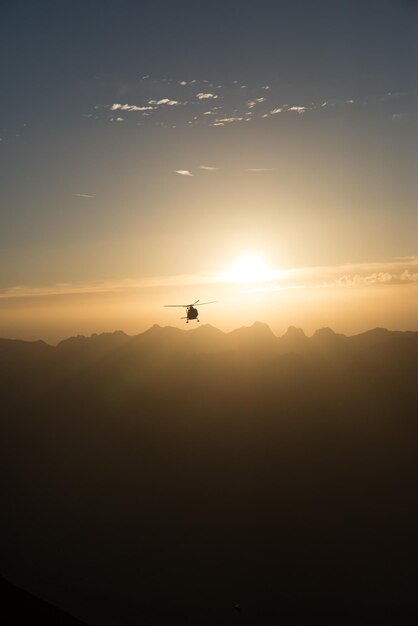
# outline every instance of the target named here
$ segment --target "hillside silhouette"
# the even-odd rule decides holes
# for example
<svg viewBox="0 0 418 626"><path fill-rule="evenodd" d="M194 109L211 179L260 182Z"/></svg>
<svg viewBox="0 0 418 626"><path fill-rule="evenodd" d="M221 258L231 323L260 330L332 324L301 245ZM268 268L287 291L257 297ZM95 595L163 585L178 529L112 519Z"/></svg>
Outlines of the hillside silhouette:
<svg viewBox="0 0 418 626"><path fill-rule="evenodd" d="M72 617L72 616L56 607L17 587L0 576L0 595L2 603L2 613L3 619L7 619L8 626L22 626L22 624L40 623L44 626L86 626L86 624Z"/></svg>
<svg viewBox="0 0 418 626"><path fill-rule="evenodd" d="M138 624L300 624L319 619L326 624L371 624L391 615L395 623L406 623L417 612L415 535L418 521L416 493L418 416L418 332L389 331L380 327L349 338L324 327L309 337L294 326L277 338L266 324L258 323L226 334L208 324L189 331L155 325L137 337L120 332L66 339L57 345L0 339L1 436L3 513L1 523L2 575L92 625L120 626Z"/></svg>

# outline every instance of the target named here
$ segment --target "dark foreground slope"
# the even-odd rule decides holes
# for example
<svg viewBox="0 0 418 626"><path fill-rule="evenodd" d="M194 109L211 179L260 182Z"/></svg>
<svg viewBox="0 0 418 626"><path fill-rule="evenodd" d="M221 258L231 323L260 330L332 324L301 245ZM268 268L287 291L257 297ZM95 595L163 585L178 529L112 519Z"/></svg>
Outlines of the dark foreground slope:
<svg viewBox="0 0 418 626"><path fill-rule="evenodd" d="M7 626L19 626L38 623L44 626L83 626L84 622L79 621L67 613L54 606L19 588L9 582L0 576L0 591L2 622L7 624Z"/></svg>
<svg viewBox="0 0 418 626"><path fill-rule="evenodd" d="M408 623L416 609L416 532L418 516L416 497L418 413L418 333L399 333L378 329L348 338L324 328L309 339L298 328L277 339L264 324L226 334L207 326L191 331L155 327L133 338L120 333L67 340L55 348L42 343L0 341L0 381L3 406L1 452L5 468L0 540L4 575L92 624L115 626L139 624L295 624L319 618L326 624L378 623L390 613L395 623Z"/></svg>

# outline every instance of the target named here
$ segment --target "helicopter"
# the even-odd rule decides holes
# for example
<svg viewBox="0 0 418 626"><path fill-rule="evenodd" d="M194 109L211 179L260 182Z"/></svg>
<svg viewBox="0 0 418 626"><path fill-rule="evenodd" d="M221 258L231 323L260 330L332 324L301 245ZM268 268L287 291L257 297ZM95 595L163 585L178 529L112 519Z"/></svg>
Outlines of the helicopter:
<svg viewBox="0 0 418 626"><path fill-rule="evenodd" d="M163 305L166 307L182 307L186 308L186 316L179 319L186 319L186 323L189 323L189 321L196 320L199 322L198 315L198 311L195 307L196 304L200 302L200 300L196 300L193 304L179 304L173 305L175 304ZM211 301L209 302L203 302L198 306L214 303L217 301Z"/></svg>

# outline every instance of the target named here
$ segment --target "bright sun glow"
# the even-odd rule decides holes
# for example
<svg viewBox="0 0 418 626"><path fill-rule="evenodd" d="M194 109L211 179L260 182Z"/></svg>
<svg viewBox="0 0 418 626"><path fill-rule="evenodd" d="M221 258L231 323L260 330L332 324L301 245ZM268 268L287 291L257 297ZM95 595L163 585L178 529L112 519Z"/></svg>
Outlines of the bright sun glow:
<svg viewBox="0 0 418 626"><path fill-rule="evenodd" d="M235 261L231 268L223 274L223 278L226 282L245 283L255 283L278 279L279 272L268 267L263 257L257 254L246 254Z"/></svg>

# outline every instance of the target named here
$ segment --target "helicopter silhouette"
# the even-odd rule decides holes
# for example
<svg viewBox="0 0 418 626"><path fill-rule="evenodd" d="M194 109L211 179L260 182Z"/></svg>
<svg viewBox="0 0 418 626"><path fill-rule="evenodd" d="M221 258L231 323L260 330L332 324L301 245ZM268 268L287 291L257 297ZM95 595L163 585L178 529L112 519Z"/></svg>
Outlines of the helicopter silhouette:
<svg viewBox="0 0 418 626"><path fill-rule="evenodd" d="M195 307L196 304L200 302L200 299L191 304L175 304L163 305L166 307L182 307L186 308L186 316L179 319L186 319L186 323L193 320L197 320L199 323L198 315L198 311ZM209 302L203 302L198 306L214 303L217 301L211 301Z"/></svg>

